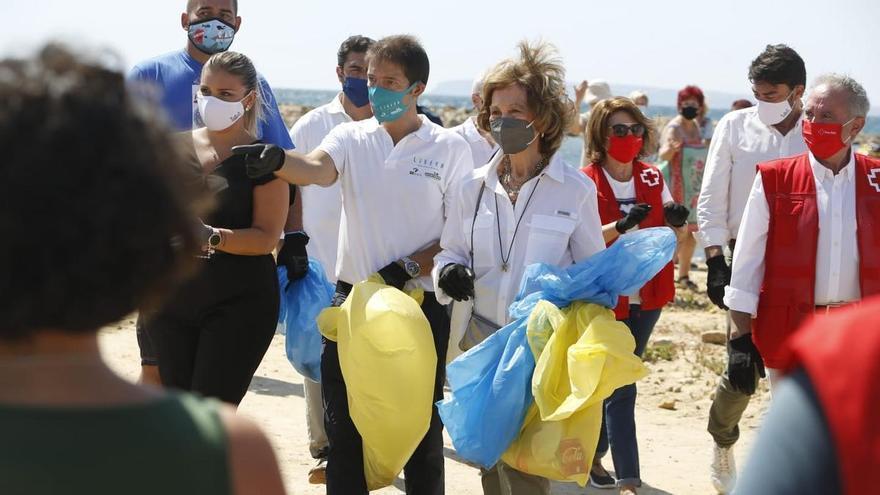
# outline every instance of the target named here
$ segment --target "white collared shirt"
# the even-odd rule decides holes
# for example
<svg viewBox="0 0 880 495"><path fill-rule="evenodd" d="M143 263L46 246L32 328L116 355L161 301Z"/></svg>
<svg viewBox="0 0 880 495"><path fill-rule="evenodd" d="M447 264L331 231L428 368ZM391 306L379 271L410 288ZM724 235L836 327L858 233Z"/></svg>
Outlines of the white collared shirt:
<svg viewBox="0 0 880 495"><path fill-rule="evenodd" d="M859 256L857 238L855 175L854 155L851 150L849 163L836 175L822 165L810 153L809 158L816 188L819 223L819 229L815 278L815 304L820 305L861 300L859 280ZM730 286L726 288L725 302L731 309L756 315L759 296L764 277L766 245L770 213L760 173L755 178L740 228L733 260L732 278Z"/></svg>
<svg viewBox="0 0 880 495"><path fill-rule="evenodd" d="M807 151L802 135L801 120L784 136L774 127L765 125L758 117L756 106L746 109L730 112L718 122L710 144L697 207L697 217L700 237L704 246L724 246L732 239L736 239L745 206L755 178L757 164L768 161L801 154Z"/></svg>
<svg viewBox="0 0 880 495"><path fill-rule="evenodd" d="M473 170L470 148L459 135L434 124L420 114L421 126L394 145L391 136L374 118L339 125L324 139L318 148L331 156L339 175L337 181L341 185L343 207L337 279L353 284L360 282L390 263L420 251L439 241L451 198L451 188ZM431 291L434 287L429 273L424 273L415 285Z"/></svg>
<svg viewBox="0 0 880 495"><path fill-rule="evenodd" d="M473 161L475 167L481 167L489 162L490 159L498 149L498 144L493 145L482 136L477 128L473 117L469 117L461 124L450 129L462 136L468 143L471 150Z"/></svg>
<svg viewBox="0 0 880 495"><path fill-rule="evenodd" d="M475 312L499 325L508 324L508 308L518 291L525 268L530 264L540 262L565 267L605 249L598 209L596 186L585 174L570 166L556 153L542 173L524 184L514 207L498 179L497 168L504 156L500 153L486 165L476 170L457 187L441 240L442 251L436 256L433 276L436 285L441 269L452 262L471 267L471 233L473 225L473 264L475 275ZM452 334L467 323L471 311L459 311L462 304L456 303L452 318ZM440 304L448 304L452 299L437 287L436 294ZM502 269L502 249L508 264L508 272ZM475 219L476 203L481 187L483 192ZM517 222L521 218L519 229L514 235Z"/></svg>
<svg viewBox="0 0 880 495"><path fill-rule="evenodd" d="M317 259L322 265L329 280L335 283L338 244L342 207L341 187L338 181L327 188L315 185L299 186L299 196L302 202L303 228L310 237L308 248L309 255ZM300 118L289 131L298 152L306 154L316 149L334 127L353 120L345 111L338 94L329 103L311 110Z"/></svg>

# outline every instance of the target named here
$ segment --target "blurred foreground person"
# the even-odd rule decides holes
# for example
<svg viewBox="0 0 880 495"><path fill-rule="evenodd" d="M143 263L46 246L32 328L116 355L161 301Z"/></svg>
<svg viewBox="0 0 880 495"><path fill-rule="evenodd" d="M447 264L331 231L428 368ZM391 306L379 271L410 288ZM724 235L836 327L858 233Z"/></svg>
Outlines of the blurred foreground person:
<svg viewBox="0 0 880 495"><path fill-rule="evenodd" d="M880 351L880 300L875 297L855 309L841 310L829 316L818 318L795 334L787 343L782 367L788 375L774 388L773 401L735 493L754 495L823 495L875 493L880 481L880 427L876 421L880 414L880 368L877 357Z"/></svg>
<svg viewBox="0 0 880 495"><path fill-rule="evenodd" d="M116 375L102 360L98 347L97 330L130 314L140 305L153 305L191 265L199 245L178 172L182 163L167 133L131 103L121 74L78 60L63 48L49 45L33 59L0 61L0 143L7 152L0 164L0 228L9 242L0 243L0 384L0 492L5 495L82 494L280 494L284 492L272 447L256 426L214 401L133 384ZM46 242L46 230L51 229L52 242Z"/></svg>

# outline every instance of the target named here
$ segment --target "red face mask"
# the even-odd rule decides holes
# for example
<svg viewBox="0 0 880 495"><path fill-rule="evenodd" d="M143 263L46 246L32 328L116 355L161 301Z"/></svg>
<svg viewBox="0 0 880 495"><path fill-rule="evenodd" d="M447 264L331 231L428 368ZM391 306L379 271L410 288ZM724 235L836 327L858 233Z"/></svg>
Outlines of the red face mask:
<svg viewBox="0 0 880 495"><path fill-rule="evenodd" d="M802 131L805 142L810 151L816 158L823 159L829 158L838 152L847 145L841 138L843 126L847 125L849 122L844 124L832 123L822 123L803 120Z"/></svg>
<svg viewBox="0 0 880 495"><path fill-rule="evenodd" d="M607 152L614 159L622 163L629 163L637 157L643 145L643 138L628 133L626 136L620 137L613 135L609 137L609 142Z"/></svg>

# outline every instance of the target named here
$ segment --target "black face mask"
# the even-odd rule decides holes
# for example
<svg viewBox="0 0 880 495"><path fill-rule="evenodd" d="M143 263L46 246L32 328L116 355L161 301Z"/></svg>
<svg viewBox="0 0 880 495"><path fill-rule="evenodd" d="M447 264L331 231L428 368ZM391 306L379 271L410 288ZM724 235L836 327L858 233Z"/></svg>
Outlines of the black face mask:
<svg viewBox="0 0 880 495"><path fill-rule="evenodd" d="M680 113L685 119L692 120L697 117L699 111L697 107L687 106L680 109Z"/></svg>

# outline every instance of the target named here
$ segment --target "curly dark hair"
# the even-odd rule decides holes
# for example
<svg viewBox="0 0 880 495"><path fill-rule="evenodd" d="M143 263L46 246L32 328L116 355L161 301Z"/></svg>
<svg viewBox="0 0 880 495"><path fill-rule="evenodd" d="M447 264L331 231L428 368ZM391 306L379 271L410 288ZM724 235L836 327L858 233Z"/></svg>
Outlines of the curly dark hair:
<svg viewBox="0 0 880 495"><path fill-rule="evenodd" d="M797 85L805 86L807 77L804 61L795 50L783 44L767 45L762 53L751 62L749 70L749 80L754 84L762 82L773 84L785 84L794 89Z"/></svg>
<svg viewBox="0 0 880 495"><path fill-rule="evenodd" d="M137 107L128 95L122 74L79 58L62 45L50 44L30 59L7 59L0 61L0 148L7 150L0 162L0 230L3 234L0 250L0 340L25 339L38 329L88 333L123 317L144 304L154 303L188 272L198 245L192 223L194 206L182 180L182 161L170 134L146 108Z"/></svg>

